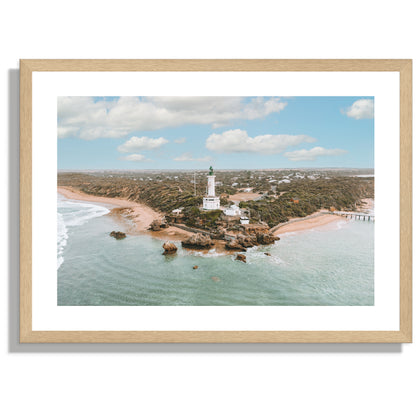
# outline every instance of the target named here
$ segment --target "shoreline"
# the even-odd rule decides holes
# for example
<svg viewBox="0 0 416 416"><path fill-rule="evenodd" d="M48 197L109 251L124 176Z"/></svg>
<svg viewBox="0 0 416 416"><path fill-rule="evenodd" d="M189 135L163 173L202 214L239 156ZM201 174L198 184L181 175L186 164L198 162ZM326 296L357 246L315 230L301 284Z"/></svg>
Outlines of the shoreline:
<svg viewBox="0 0 416 416"><path fill-rule="evenodd" d="M303 218L293 218L273 232L274 235L279 236L294 232L301 232L336 224L336 222L347 222L349 219L336 215L334 215L326 211L319 211ZM361 205L357 211L364 213L374 210L374 198L366 198L361 200Z"/></svg>
<svg viewBox="0 0 416 416"><path fill-rule="evenodd" d="M128 233L133 234L147 234L162 240L171 240L176 241L193 234L189 232L172 226L160 231L149 231L148 228L153 220L163 218L162 214L145 205L140 203L119 198L113 198L96 196L87 194L67 186L57 186L57 192L69 199L88 202L92 202L114 206L107 215L113 216L116 221L121 222L128 228Z"/></svg>
<svg viewBox="0 0 416 416"><path fill-rule="evenodd" d="M104 197L96 196L87 194L68 186L58 186L58 193L69 199L90 202L94 202L114 206L108 215L114 216L115 220L123 223L128 229L127 233L134 234L145 234L162 241L168 241L177 242L194 234L194 233L173 226L157 231L153 231L147 230L153 220L163 218L162 214L143 204L125 199ZM271 233L276 236L283 236L286 234L296 232L302 232L335 224L337 222L347 222L347 218L331 214L325 211L320 211L303 218L294 218ZM215 244L212 248L221 253L233 254L235 252L225 249L225 242L220 240L214 240ZM375 202L371 199L362 199L366 209L372 209ZM201 252L205 250L197 250Z"/></svg>
<svg viewBox="0 0 416 416"><path fill-rule="evenodd" d="M330 224L334 225L334 223L339 222L347 222L348 220L343 217L327 213L323 213L319 214L315 213L303 218L297 218L289 220L290 221L286 223L273 232L274 235L279 237L289 233L296 232L302 232L330 225Z"/></svg>

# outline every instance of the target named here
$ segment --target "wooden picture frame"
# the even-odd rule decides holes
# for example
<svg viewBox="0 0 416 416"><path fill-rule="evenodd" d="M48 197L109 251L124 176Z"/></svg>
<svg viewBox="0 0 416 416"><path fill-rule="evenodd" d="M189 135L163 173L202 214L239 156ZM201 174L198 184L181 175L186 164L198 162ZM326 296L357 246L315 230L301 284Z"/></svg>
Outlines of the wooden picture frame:
<svg viewBox="0 0 416 416"><path fill-rule="evenodd" d="M20 342L25 343L399 343L412 342L412 142L412 60L407 60L20 60ZM332 71L345 72L352 71L381 72L388 71L400 73L400 330L396 331L36 331L32 329L32 75L36 72L55 72L57 71L216 71L262 71L325 72Z"/></svg>

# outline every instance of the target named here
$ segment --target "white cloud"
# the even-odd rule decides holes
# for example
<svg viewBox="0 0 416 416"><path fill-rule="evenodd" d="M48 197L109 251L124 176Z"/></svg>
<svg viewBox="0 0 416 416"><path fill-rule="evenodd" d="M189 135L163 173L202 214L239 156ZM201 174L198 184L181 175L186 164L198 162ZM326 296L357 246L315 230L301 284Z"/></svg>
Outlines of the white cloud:
<svg viewBox="0 0 416 416"><path fill-rule="evenodd" d="M374 99L359 99L353 103L350 107L343 111L347 116L356 119L369 119L374 118Z"/></svg>
<svg viewBox="0 0 416 416"><path fill-rule="evenodd" d="M292 161L314 161L317 157L326 156L336 156L347 153L347 150L337 149L326 149L322 147L315 147L309 150L305 149L288 152L284 153L285 157Z"/></svg>
<svg viewBox="0 0 416 416"><path fill-rule="evenodd" d="M151 160L149 159L145 159L147 158L143 155L139 154L131 154L121 158L123 160L137 162L146 162Z"/></svg>
<svg viewBox="0 0 416 416"><path fill-rule="evenodd" d="M186 138L184 137L176 139L175 138L174 142L180 144L182 144L186 142Z"/></svg>
<svg viewBox="0 0 416 416"><path fill-rule="evenodd" d="M278 98L268 98L258 97L246 99L242 97L122 97L115 99L97 99L93 97L58 97L58 138L73 137L88 140L93 140L99 138L123 138L136 131L145 130L153 130L190 124L211 125L215 127L226 125L234 120L250 120L263 118L270 114L279 112L285 108L287 103Z"/></svg>
<svg viewBox="0 0 416 416"><path fill-rule="evenodd" d="M187 152L185 153L182 154L182 155L175 158L172 160L179 161L190 161L207 162L211 161L211 157L210 156L206 156L201 158L194 158L191 153Z"/></svg>
<svg viewBox="0 0 416 416"><path fill-rule="evenodd" d="M169 141L162 137L155 139L149 138L144 136L142 137L137 137L133 136L126 142L118 147L117 149L119 152L126 153L139 151L146 150L152 150L156 149L160 147L165 144Z"/></svg>
<svg viewBox="0 0 416 416"><path fill-rule="evenodd" d="M206 141L206 147L210 150L219 153L231 153L252 152L268 154L275 153L282 153L287 147L297 145L303 143L311 143L317 140L313 138L305 135L261 135L254 137L249 137L246 131L237 129L224 132L220 134L211 134Z"/></svg>

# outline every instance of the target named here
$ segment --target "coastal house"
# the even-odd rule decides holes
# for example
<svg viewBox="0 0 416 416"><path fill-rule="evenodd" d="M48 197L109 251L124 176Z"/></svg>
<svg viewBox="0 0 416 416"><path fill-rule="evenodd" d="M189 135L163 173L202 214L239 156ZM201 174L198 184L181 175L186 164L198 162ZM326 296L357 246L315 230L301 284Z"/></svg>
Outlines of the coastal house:
<svg viewBox="0 0 416 416"><path fill-rule="evenodd" d="M231 205L233 206L227 208L224 210L224 214L228 216L237 216L241 215L241 211L239 207L240 206L235 205Z"/></svg>

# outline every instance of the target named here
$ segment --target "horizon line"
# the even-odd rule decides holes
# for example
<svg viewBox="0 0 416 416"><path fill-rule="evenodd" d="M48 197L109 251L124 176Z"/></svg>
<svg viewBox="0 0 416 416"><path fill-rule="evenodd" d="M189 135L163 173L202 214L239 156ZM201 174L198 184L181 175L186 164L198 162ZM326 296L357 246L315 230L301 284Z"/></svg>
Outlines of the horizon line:
<svg viewBox="0 0 416 416"><path fill-rule="evenodd" d="M290 167L283 167L279 168L218 168L214 171L239 171L243 170L248 171L257 170L261 171L268 170L330 170L373 170L374 172L375 167L302 167L296 168ZM178 168L152 168L136 169L122 168L124 169L116 168L80 168L76 169L70 168L65 168L59 169L58 167L58 172L63 171L194 171L209 170L209 168L183 168L185 169Z"/></svg>

